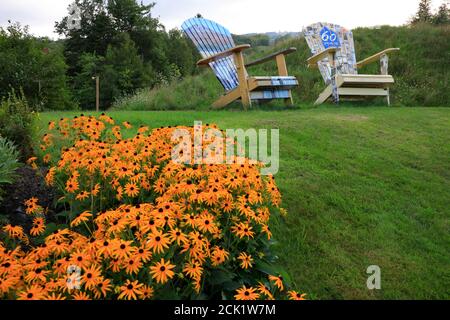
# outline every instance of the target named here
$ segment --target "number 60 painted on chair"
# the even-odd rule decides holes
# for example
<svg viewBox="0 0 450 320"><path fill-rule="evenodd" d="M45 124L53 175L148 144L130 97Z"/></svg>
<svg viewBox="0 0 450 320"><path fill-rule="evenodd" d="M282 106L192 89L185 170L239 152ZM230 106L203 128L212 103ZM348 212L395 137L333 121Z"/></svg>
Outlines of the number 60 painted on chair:
<svg viewBox="0 0 450 320"><path fill-rule="evenodd" d="M325 49L327 49L331 47L340 47L340 42L337 34L333 31L326 27L325 27L321 30L320 35Z"/></svg>

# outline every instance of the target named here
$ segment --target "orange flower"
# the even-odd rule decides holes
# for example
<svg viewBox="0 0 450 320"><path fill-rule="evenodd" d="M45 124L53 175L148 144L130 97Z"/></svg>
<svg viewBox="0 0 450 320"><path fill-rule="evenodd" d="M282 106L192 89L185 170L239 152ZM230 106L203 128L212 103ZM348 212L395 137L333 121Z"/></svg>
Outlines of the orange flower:
<svg viewBox="0 0 450 320"><path fill-rule="evenodd" d="M92 290L101 282L102 282L103 278L101 275L101 271L100 267L96 266L92 266L90 267L85 269L85 272L82 278L82 282L84 283L84 287L88 290Z"/></svg>
<svg viewBox="0 0 450 320"><path fill-rule="evenodd" d="M67 181L65 190L70 193L74 193L75 192L79 189L79 185L76 179L72 179Z"/></svg>
<svg viewBox="0 0 450 320"><path fill-rule="evenodd" d="M128 274L138 274L141 269L143 265L139 258L133 256L133 257L128 258L124 263L126 272Z"/></svg>
<svg viewBox="0 0 450 320"><path fill-rule="evenodd" d="M248 288L244 285L243 287L237 290L237 294L234 296L236 300L256 300L259 298L259 294L255 292L256 290L256 289L249 287L251 288Z"/></svg>
<svg viewBox="0 0 450 320"><path fill-rule="evenodd" d="M84 301L91 300L90 296L86 293L81 291L76 292L73 296L73 299L79 301Z"/></svg>
<svg viewBox="0 0 450 320"><path fill-rule="evenodd" d="M170 265L170 261L165 262L163 258L162 258L160 262L150 268L151 269L150 273L152 274L152 278L155 279L158 283L162 283L162 284L166 283L169 279L173 278L174 274L175 273L171 270L176 266L171 264Z"/></svg>
<svg viewBox="0 0 450 320"><path fill-rule="evenodd" d="M95 299L105 298L107 295L110 290L111 292L111 287L112 287L110 279L105 279L102 281L98 282L96 287L94 290L94 295Z"/></svg>
<svg viewBox="0 0 450 320"><path fill-rule="evenodd" d="M14 226L7 224L9 225L7 225L3 227L3 231L7 233L10 238L23 238L24 236L24 232L22 227L18 226Z"/></svg>
<svg viewBox="0 0 450 320"><path fill-rule="evenodd" d="M26 209L25 210L27 215L35 214L36 213L40 213L43 211L41 206L38 205L38 199L34 197L26 201L25 202Z"/></svg>
<svg viewBox="0 0 450 320"><path fill-rule="evenodd" d="M300 301L301 300L306 300L305 296L307 295L305 294L301 294L293 290L292 290L288 292L289 298L291 300L296 300Z"/></svg>
<svg viewBox="0 0 450 320"><path fill-rule="evenodd" d="M283 291L284 289L283 280L282 276L277 276L269 275L269 277L268 277L270 281L273 281L280 291Z"/></svg>
<svg viewBox="0 0 450 320"><path fill-rule="evenodd" d="M245 269L252 268L253 258L252 259L251 255L246 255L248 254L243 252L239 255L238 259L241 260L241 264L240 265L242 269Z"/></svg>
<svg viewBox="0 0 450 320"><path fill-rule="evenodd" d="M37 270L32 270L25 276L25 280L30 283L32 283L36 281L45 282L46 280L46 278L49 273L49 271L43 270L40 268L35 269Z"/></svg>
<svg viewBox="0 0 450 320"><path fill-rule="evenodd" d="M144 285L141 290L142 294L141 292L140 298L144 300L148 300L152 298L154 293L154 290L150 286Z"/></svg>
<svg viewBox="0 0 450 320"><path fill-rule="evenodd" d="M199 263L194 262L190 262L186 264L183 270L189 277L193 279L197 279L201 278L203 271L203 269Z"/></svg>
<svg viewBox="0 0 450 320"><path fill-rule="evenodd" d="M89 211L85 211L72 221L70 225L72 227L76 227L83 223L86 223L92 216L92 215Z"/></svg>
<svg viewBox="0 0 450 320"><path fill-rule="evenodd" d="M18 297L19 300L41 300L45 297L45 293L41 286L33 285L29 287L25 290L26 291L21 292Z"/></svg>
<svg viewBox="0 0 450 320"><path fill-rule="evenodd" d="M170 240L168 236L160 231L155 231L155 232L149 235L149 239L147 243L150 249L151 249L156 253L160 253L164 252L165 249L169 248Z"/></svg>
<svg viewBox="0 0 450 320"><path fill-rule="evenodd" d="M241 239L245 237L252 238L254 237L254 232L252 231L252 227L245 223L239 223L239 224L232 227L232 232L237 235Z"/></svg>
<svg viewBox="0 0 450 320"><path fill-rule="evenodd" d="M50 301L59 301L66 300L66 298L60 294L54 293L50 293L52 294L49 294L45 296L45 300Z"/></svg>
<svg viewBox="0 0 450 320"><path fill-rule="evenodd" d="M82 191L76 196L76 200L83 201L87 199L88 198L89 198L90 193L86 191Z"/></svg>
<svg viewBox="0 0 450 320"><path fill-rule="evenodd" d="M127 121L122 123L125 128L127 129L131 129L132 128L132 124L131 126L130 122Z"/></svg>
<svg viewBox="0 0 450 320"><path fill-rule="evenodd" d="M274 300L274 298L272 294L267 286L260 282L259 283L258 287L257 287L259 292L263 295L268 296L266 297L270 300Z"/></svg>
<svg viewBox="0 0 450 320"><path fill-rule="evenodd" d="M33 236L37 236L43 234L46 228L45 226L45 222L44 218L40 217L38 217L33 219L33 225L31 229L30 230L30 234Z"/></svg>
<svg viewBox="0 0 450 320"><path fill-rule="evenodd" d="M169 233L169 239L171 242L175 242L179 245L188 243L189 241L185 234L181 232L182 231L177 228L172 230Z"/></svg>
<svg viewBox="0 0 450 320"><path fill-rule="evenodd" d="M127 280L124 285L120 287L121 292L117 299L136 300L137 300L137 295L141 295L142 294L142 290L143 284L140 284L137 280L132 282L129 280Z"/></svg>
<svg viewBox="0 0 450 320"><path fill-rule="evenodd" d="M125 193L128 197L133 198L137 197L139 194L139 188L136 184L132 183L127 183L125 187Z"/></svg>

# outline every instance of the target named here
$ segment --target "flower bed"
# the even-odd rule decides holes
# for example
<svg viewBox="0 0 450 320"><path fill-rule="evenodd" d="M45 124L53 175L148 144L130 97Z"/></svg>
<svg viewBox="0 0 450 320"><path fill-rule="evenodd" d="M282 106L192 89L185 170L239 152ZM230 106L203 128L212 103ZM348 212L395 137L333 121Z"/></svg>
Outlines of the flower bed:
<svg viewBox="0 0 450 320"><path fill-rule="evenodd" d="M45 180L62 194L59 203L67 208L58 215L64 222L58 226L45 224L45 209L39 205L39 199L31 198L26 204L27 214L33 216L33 227L26 233L22 228L9 225L3 227L0 244L0 297L26 299L222 299L304 299L302 295L292 289L289 275L275 265L276 259L270 249L272 235L269 226L271 215L286 214L280 206L281 196L273 177L262 177L259 172L261 164L253 164L247 159L241 163L236 158L233 164L213 165L192 165L176 164L170 160L174 143L171 138L175 128L161 128L151 131L146 127L139 128L137 134L128 139L122 138L132 131L130 123L116 124L112 118L103 115L98 118L83 116L48 124L49 130L42 140L43 161L51 166ZM30 251L22 251L21 246L31 246ZM193 133L194 128L182 127Z"/></svg>

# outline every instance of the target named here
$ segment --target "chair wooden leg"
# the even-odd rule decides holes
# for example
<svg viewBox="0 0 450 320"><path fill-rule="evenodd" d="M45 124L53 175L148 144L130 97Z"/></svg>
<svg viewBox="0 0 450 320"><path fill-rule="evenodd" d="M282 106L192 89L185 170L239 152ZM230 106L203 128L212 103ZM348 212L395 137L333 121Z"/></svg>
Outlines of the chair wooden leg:
<svg viewBox="0 0 450 320"><path fill-rule="evenodd" d="M251 101L250 94L248 86L246 68L245 70L245 65L243 57L242 52L240 52L233 55L236 66L239 83L240 97L241 95L242 104L245 110L249 107L251 107Z"/></svg>
<svg viewBox="0 0 450 320"><path fill-rule="evenodd" d="M241 94L239 88L237 88L233 90L220 97L218 100L213 103L213 108L218 109L226 107L226 106L240 98L241 98Z"/></svg>
<svg viewBox="0 0 450 320"><path fill-rule="evenodd" d="M322 104L328 100L332 94L333 93L332 86L333 85L329 85L319 96L314 105L318 105Z"/></svg>
<svg viewBox="0 0 450 320"><path fill-rule="evenodd" d="M294 104L293 98L292 96L292 92L293 91L289 90L289 98L283 99L285 100L285 104L288 106L293 106Z"/></svg>

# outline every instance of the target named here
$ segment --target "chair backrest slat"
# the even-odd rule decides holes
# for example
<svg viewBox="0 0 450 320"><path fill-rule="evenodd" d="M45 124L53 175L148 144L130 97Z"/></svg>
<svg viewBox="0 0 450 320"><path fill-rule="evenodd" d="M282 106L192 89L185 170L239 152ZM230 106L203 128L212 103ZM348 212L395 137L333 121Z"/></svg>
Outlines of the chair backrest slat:
<svg viewBox="0 0 450 320"><path fill-rule="evenodd" d="M181 25L184 32L194 43L203 58L209 57L229 49L235 47L234 41L230 32L222 26L213 21L202 18L190 18ZM210 66L225 89L228 91L238 87L239 83L237 75L237 70L233 58L230 56L210 63Z"/></svg>
<svg viewBox="0 0 450 320"><path fill-rule="evenodd" d="M353 36L352 31L335 24L327 23L317 23L307 27L303 31L307 42L313 55L317 54L330 47L339 47L340 49L336 54L336 69L338 74L357 74L356 59ZM324 80L327 84L331 82L331 66L327 57L318 63L319 69Z"/></svg>

